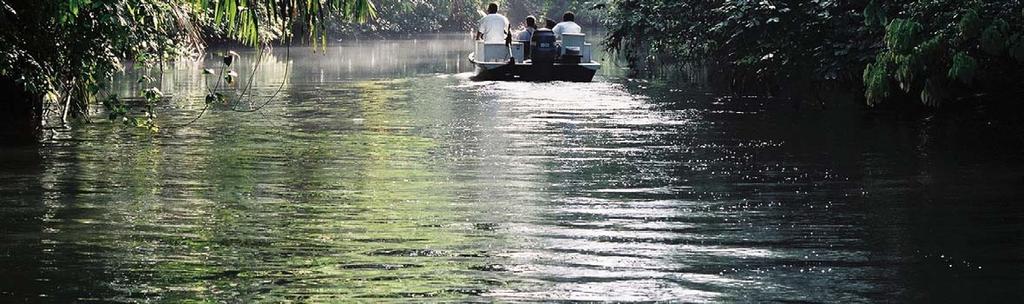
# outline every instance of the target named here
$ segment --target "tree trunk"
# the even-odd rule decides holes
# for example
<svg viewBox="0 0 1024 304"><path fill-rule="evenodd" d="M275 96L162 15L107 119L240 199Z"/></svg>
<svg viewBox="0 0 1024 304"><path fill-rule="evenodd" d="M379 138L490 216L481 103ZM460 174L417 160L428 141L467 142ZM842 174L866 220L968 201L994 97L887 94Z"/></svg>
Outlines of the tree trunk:
<svg viewBox="0 0 1024 304"><path fill-rule="evenodd" d="M6 92L0 95L0 145L19 145L36 143L42 138L42 96L27 92L24 86L7 77L0 77L0 92Z"/></svg>

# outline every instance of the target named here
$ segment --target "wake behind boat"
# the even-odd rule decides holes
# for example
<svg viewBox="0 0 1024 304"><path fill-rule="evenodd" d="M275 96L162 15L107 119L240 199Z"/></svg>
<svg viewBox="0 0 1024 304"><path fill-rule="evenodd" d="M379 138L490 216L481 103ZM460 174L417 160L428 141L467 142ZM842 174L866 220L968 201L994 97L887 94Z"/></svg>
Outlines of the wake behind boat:
<svg viewBox="0 0 1024 304"><path fill-rule="evenodd" d="M477 74L475 78L481 80L511 80L550 81L555 80L581 82L590 82L602 65L592 59L592 45L585 42L586 34L563 33L563 38L560 42L556 41L554 33L546 29L539 29L534 32L532 41L514 41L510 43L486 43L482 41L476 41L476 48L469 56L469 61L477 66Z"/></svg>

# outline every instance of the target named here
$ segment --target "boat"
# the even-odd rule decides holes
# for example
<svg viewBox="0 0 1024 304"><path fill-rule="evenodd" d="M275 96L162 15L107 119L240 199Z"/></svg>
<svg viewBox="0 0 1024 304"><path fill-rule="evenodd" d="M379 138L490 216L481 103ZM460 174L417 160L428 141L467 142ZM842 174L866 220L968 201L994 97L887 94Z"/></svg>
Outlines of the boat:
<svg viewBox="0 0 1024 304"><path fill-rule="evenodd" d="M581 33L576 34L566 33L560 42L555 40L555 35L549 29L539 29L534 32L534 41L510 41L503 43L486 43L482 41L476 41L476 48L468 57L469 61L476 66L475 80L505 80L590 82L602 65L592 59L592 45L586 42L586 35Z"/></svg>

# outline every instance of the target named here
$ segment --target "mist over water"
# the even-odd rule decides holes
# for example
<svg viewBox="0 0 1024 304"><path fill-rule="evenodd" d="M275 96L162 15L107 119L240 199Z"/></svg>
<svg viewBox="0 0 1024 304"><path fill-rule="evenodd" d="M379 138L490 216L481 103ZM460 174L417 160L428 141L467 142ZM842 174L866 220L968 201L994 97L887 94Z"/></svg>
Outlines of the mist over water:
<svg viewBox="0 0 1024 304"><path fill-rule="evenodd" d="M160 132L126 128L97 112L93 120L36 148L0 150L0 296L13 301L182 302L192 300L218 302L305 302L405 300L421 301L918 302L1007 301L1024 299L1024 168L1018 134L982 122L946 123L926 117L897 118L795 108L785 100L728 96L673 82L629 79L610 61L592 83L475 82L466 57L473 47L466 35L430 35L417 40L349 41L315 54L310 48L275 49L251 76L255 51L244 51L237 67L243 84L252 76L254 98L211 107L195 124L179 127L202 112L207 83L197 67L218 67L212 57L203 64L180 64L163 72L160 89L174 98L159 109ZM123 76L114 89L125 97L141 89L138 70ZM228 110L253 108L274 97L261 111L246 113Z"/></svg>

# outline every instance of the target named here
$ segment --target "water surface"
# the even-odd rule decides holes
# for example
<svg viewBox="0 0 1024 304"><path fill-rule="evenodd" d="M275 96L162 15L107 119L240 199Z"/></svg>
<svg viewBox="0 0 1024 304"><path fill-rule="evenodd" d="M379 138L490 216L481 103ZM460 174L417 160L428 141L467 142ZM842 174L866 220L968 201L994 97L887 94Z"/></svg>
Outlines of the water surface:
<svg viewBox="0 0 1024 304"><path fill-rule="evenodd" d="M903 117L799 108L784 100L728 96L675 81L647 81L624 78L621 69L609 64L592 83L473 82L465 57L472 44L459 35L437 35L418 40L346 42L315 54L309 48L277 49L265 58L253 78L253 97L209 108L193 125L181 126L203 111L207 84L198 67L217 67L215 58L153 73L173 100L159 106L160 132L126 128L97 112L93 122L60 134L40 147L0 150L0 296L7 302L282 302L414 300L449 301L894 302L1019 301L1024 299L1024 175L1019 132L988 121L921 116ZM127 96L140 89L138 71L122 76L114 91ZM245 84L256 55L246 50L237 66Z"/></svg>

